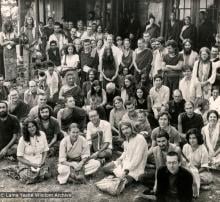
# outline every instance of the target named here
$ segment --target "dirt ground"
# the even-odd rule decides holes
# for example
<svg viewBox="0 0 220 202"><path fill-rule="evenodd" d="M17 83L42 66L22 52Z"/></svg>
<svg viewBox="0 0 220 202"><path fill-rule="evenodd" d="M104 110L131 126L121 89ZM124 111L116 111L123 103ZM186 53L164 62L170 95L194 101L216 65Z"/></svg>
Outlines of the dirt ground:
<svg viewBox="0 0 220 202"><path fill-rule="evenodd" d="M24 185L17 181L7 177L4 171L0 171L0 202L5 202L9 201L18 202L22 201L29 202L38 202L38 201L42 202L46 201L61 202L73 201L74 202L132 202L134 197L139 193L140 193L146 188L139 184L135 184L125 190L121 195L117 197L113 197L101 192L94 186L94 182L98 181L104 177L104 175L101 170L100 170L96 176L88 180L88 184L84 185L66 184L68 185L59 185L56 180L56 159L52 158L54 159L49 159L49 162L53 169L53 178L38 184L30 185ZM53 198L9 198L11 195L8 193L7 198L1 198L5 195L1 194L4 192L29 192L29 193L34 192L71 192L71 198L61 198L57 199ZM200 197L195 202L220 202L220 172L214 172L214 183L212 189L209 191L202 191ZM5 160L0 162L0 168L3 168L11 164L12 164L9 160Z"/></svg>

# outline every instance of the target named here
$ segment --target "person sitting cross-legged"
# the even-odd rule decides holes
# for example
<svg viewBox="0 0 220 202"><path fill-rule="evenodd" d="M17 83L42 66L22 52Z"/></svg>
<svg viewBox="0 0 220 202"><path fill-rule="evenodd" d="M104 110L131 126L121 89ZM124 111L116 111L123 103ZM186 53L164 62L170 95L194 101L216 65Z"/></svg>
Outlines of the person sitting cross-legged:
<svg viewBox="0 0 220 202"><path fill-rule="evenodd" d="M83 136L80 135L80 130L78 124L74 123L73 123L69 126L68 135L61 140L59 153L58 176L58 181L60 184L64 184L68 182L68 180L71 181L85 182L85 176L90 175L96 172L100 166L100 162L96 160L90 158L90 149L88 144L86 140Z"/></svg>
<svg viewBox="0 0 220 202"><path fill-rule="evenodd" d="M98 159L100 159L103 163L104 159L109 158L112 156L112 134L111 127L110 123L104 120L101 120L99 117L97 110L91 110L88 115L89 115L90 122L87 125L87 129L86 138L90 146L92 153L91 158Z"/></svg>

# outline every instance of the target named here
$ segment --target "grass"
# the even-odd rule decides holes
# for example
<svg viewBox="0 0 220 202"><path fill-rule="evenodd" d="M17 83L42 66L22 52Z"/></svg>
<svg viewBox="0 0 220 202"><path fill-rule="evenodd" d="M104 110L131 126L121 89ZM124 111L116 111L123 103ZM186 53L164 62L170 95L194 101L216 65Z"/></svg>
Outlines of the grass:
<svg viewBox="0 0 220 202"><path fill-rule="evenodd" d="M142 192L146 188L139 184L135 184L130 187L126 188L126 189L120 196L114 197L104 193L100 192L94 185L95 182L103 178L104 176L103 172L100 170L95 176L88 179L88 184L84 185L73 184L59 185L56 179L57 174L56 167L57 161L55 158L51 158L47 161L51 166L52 170L53 178L43 182L36 184L30 185L26 185L22 184L18 181L12 179L6 176L6 174L2 171L0 171L0 201L7 202L7 201L14 202L18 202L22 201L27 202L33 202L38 201L42 202L46 201L57 202L65 202L69 201L78 202L132 202L135 195ZM61 198L57 199L53 198L16 198L1 198L1 192L61 192L70 192L73 196L70 198ZM212 189L213 190L201 192L200 198L195 201L200 202L216 202L220 201L220 173L214 172L214 178L215 182ZM3 168L11 164L12 164L9 160L5 160L0 162L0 167Z"/></svg>

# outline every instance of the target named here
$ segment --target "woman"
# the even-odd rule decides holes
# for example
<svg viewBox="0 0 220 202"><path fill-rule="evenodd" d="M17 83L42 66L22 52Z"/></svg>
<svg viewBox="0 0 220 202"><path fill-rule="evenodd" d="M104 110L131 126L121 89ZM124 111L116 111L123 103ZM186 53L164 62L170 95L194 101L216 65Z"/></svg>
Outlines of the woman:
<svg viewBox="0 0 220 202"><path fill-rule="evenodd" d="M15 38L16 40L16 35L14 31L13 26L11 21L6 21L3 25L3 31L0 37L0 44L3 48L4 67L5 76L5 80L8 81L15 81L15 80L17 76L17 62L16 47Z"/></svg>
<svg viewBox="0 0 220 202"><path fill-rule="evenodd" d="M100 63L101 71L100 71L102 78L103 76L103 87L105 88L108 82L113 82L117 84L118 83L117 80L119 69L119 67L116 60L115 59L113 55L112 48L110 47L106 47L103 54L101 64Z"/></svg>
<svg viewBox="0 0 220 202"><path fill-rule="evenodd" d="M191 84L190 89L192 93L193 97L198 97L196 94L198 88L201 89L202 93L202 98L205 99L209 99L211 96L211 91L212 85L214 82L216 78L216 67L215 67L213 62L210 61L211 54L209 49L205 47L204 47L200 49L199 56L199 60L197 60L194 64L192 75L192 80L193 82Z"/></svg>
<svg viewBox="0 0 220 202"><path fill-rule="evenodd" d="M119 134L119 124L122 119L123 115L127 112L126 111L124 107L122 98L120 96L116 96L113 100L113 104L114 108L111 110L110 114L110 118L109 120L112 127L112 129L115 133Z"/></svg>
<svg viewBox="0 0 220 202"><path fill-rule="evenodd" d="M211 173L208 172L208 163L209 161L208 152L204 144L203 143L203 138L200 132L195 128L193 128L188 131L186 135L187 144L184 145L183 149L183 153L188 164L189 162L190 164L190 165L198 169L200 179L195 180L198 181L195 183L199 185L198 186L199 189L200 185L207 185L211 183L212 181L212 177Z"/></svg>
<svg viewBox="0 0 220 202"><path fill-rule="evenodd" d="M135 81L133 76L129 74L130 75L126 75L125 77L123 86L121 90L121 97L124 103L127 100L131 99L135 99Z"/></svg>
<svg viewBox="0 0 220 202"><path fill-rule="evenodd" d="M95 97L97 98L97 103L99 107L99 105L101 106L105 106L105 105L107 101L106 93L104 89L103 89L100 81L96 80L94 81L93 82L91 86L91 90L88 92L87 96L87 100L91 100L89 99L94 96Z"/></svg>
<svg viewBox="0 0 220 202"><path fill-rule="evenodd" d="M121 73L123 68L128 68L129 72L130 72L134 71L132 70L133 62L133 54L134 54L132 50L130 48L130 41L128 38L124 39L122 53L123 51L122 60L120 66L121 66L120 71Z"/></svg>
<svg viewBox="0 0 220 202"><path fill-rule="evenodd" d="M62 58L61 64L62 68L61 71L64 72L65 72L65 71L70 69L74 71L74 75L76 80L75 79L76 84L80 84L79 83L78 68L80 60L79 62L79 56L80 55L76 54L74 45L73 44L69 44L66 48L66 50L65 54Z"/></svg>
<svg viewBox="0 0 220 202"><path fill-rule="evenodd" d="M124 145L124 151L120 157L115 161L109 163L103 168L106 173L112 173L117 177L122 177L126 178L126 183L127 185L132 183L133 181L137 181L139 176L144 173L145 165L147 160L147 156L148 150L147 144L143 136L135 133L132 126L130 122L121 122L119 126L119 130L121 137L125 138Z"/></svg>
<svg viewBox="0 0 220 202"><path fill-rule="evenodd" d="M208 151L210 164L214 167L219 167L220 165L220 130L219 117L218 112L214 110L210 110L207 115L208 124L202 128L201 132L203 136L204 142L205 145Z"/></svg>
<svg viewBox="0 0 220 202"><path fill-rule="evenodd" d="M97 32L96 33L95 38L97 41L101 39L102 40L104 40L104 35L102 31L102 27L100 24L97 28Z"/></svg>
<svg viewBox="0 0 220 202"><path fill-rule="evenodd" d="M123 41L121 36L117 36L116 39L116 46L121 50L123 50Z"/></svg>
<svg viewBox="0 0 220 202"><path fill-rule="evenodd" d="M91 89L91 88L93 81L97 79L97 73L96 69L90 69L88 72L88 77L87 75L88 80L84 82L83 81L82 89L83 95L86 101L86 99L88 93ZM89 103L85 101L85 103L87 104Z"/></svg>
<svg viewBox="0 0 220 202"><path fill-rule="evenodd" d="M182 44L185 38L186 39L190 39L192 42L192 46L195 47L196 39L196 27L192 24L191 23L191 17L187 16L186 16L184 20L185 24L182 28L181 31L180 36L180 40Z"/></svg>
<svg viewBox="0 0 220 202"><path fill-rule="evenodd" d="M100 54L100 52L103 47L103 45L104 43L102 39L100 39L97 41L97 45L96 50L98 54L99 56Z"/></svg>
<svg viewBox="0 0 220 202"><path fill-rule="evenodd" d="M80 131L78 125L79 124L73 123L69 126L68 132L68 136L64 137L61 142L60 145L59 153L58 176L58 181L60 184L64 184L68 182L68 181L72 181L85 182L85 176L90 175L96 172L100 166L100 162L98 160L90 159L90 149L88 144L85 138L81 135L80 136Z"/></svg>
<svg viewBox="0 0 220 202"><path fill-rule="evenodd" d="M32 62L33 53L37 43L38 42L37 39L38 32L34 25L34 21L33 17L27 17L25 20L24 25L25 26L21 28L21 34L22 34L27 37L27 44L26 42L23 46L23 60L24 68L26 69L25 74L25 78L29 78L29 68L28 68Z"/></svg>
<svg viewBox="0 0 220 202"><path fill-rule="evenodd" d="M150 108L150 106L148 100L148 96L146 94L146 89L145 91L144 87L138 87L136 90L136 109L140 109L149 110Z"/></svg>
<svg viewBox="0 0 220 202"><path fill-rule="evenodd" d="M19 164L19 169L18 173L20 177L21 182L27 184L32 184L43 180L49 177L49 169L45 164L45 162L49 149L45 133L39 130L37 123L33 120L27 120L24 122L23 129L23 136L20 138L17 149L17 157Z"/></svg>

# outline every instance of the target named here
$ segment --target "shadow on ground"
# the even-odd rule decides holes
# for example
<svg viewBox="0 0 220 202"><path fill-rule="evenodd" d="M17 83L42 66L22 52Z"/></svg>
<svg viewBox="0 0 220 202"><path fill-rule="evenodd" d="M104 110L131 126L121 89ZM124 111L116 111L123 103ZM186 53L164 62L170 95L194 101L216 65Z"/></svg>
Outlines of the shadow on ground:
<svg viewBox="0 0 220 202"><path fill-rule="evenodd" d="M6 175L3 171L0 171L0 201L5 202L9 201L18 202L22 201L27 202L33 202L37 201L44 202L44 201L63 202L71 201L76 202L132 202L134 197L139 193L140 193L146 188L139 184L135 184L125 190L121 195L117 197L113 197L101 192L94 187L94 182L98 181L104 177L104 175L101 170L96 174L98 175L92 177L88 180L88 184L84 185L72 184L63 185L59 185L56 180L56 167L57 161L53 157L47 161L51 165L53 176L53 178L38 184L30 185L24 185L19 182L8 177ZM2 198L2 192L63 192L70 192L72 196L71 198L61 198L57 199L53 198L9 198ZM220 173L214 172L214 183L212 189L209 191L202 191L200 197L195 202L220 202ZM11 162L5 160L0 162L0 168L3 168L11 164ZM11 196L7 193L7 197Z"/></svg>

